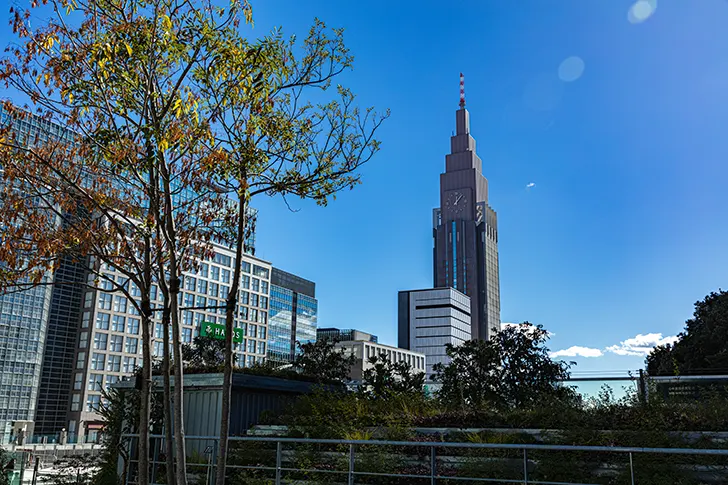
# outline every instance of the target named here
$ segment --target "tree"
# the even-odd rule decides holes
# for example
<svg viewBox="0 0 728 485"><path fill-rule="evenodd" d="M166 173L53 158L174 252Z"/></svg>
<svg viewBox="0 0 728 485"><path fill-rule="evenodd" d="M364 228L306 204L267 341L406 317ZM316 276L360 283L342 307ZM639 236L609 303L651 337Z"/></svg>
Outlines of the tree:
<svg viewBox="0 0 728 485"><path fill-rule="evenodd" d="M540 326L525 322L517 326L506 326L489 340L470 340L457 347L447 344L446 351L451 361L448 365L438 364L434 366L434 379L442 384L438 397L449 407L463 410L488 406L500 408L513 408L534 406L544 399L563 399L573 397L573 389L562 387L559 382L569 377L570 363L552 361L544 344L549 334Z"/></svg>
<svg viewBox="0 0 728 485"><path fill-rule="evenodd" d="M415 372L410 364L404 361L392 362L383 357L374 356L369 358L369 362L373 366L364 370L362 382L361 391L364 396L375 399L388 399L394 396L424 397L424 388L425 374L419 371Z"/></svg>
<svg viewBox="0 0 728 485"><path fill-rule="evenodd" d="M194 368L219 368L224 364L225 354L225 341L203 336L196 336L192 344L184 344L182 347L182 358L185 365Z"/></svg>
<svg viewBox="0 0 728 485"><path fill-rule="evenodd" d="M667 344L656 347L646 358L647 372L651 375L678 375L712 373L724 373L728 368L728 292L720 290L716 292L712 292L702 300L695 303L695 310L692 318L686 321L685 328L678 336L678 340L673 345Z"/></svg>
<svg viewBox="0 0 728 485"><path fill-rule="evenodd" d="M232 338L244 243L247 236L246 215L249 201L258 194L280 195L285 199L289 194L324 205L339 191L355 187L361 180L357 170L379 150L374 134L388 114L379 117L371 107L362 112L354 105L355 96L350 91L338 85L336 99L314 105L306 95L307 89L326 91L334 78L352 66L353 59L343 43L343 30L333 30L330 35L324 23L317 19L300 48L293 39L285 40L279 31L252 44L241 37L232 35L219 45L215 55L197 74L198 86L203 96L215 101L218 110L211 119L216 128L211 150L217 150L219 159L208 167L211 183L222 192L230 194L237 202L226 218L226 239L236 252L232 287L226 303L226 341L221 421L216 483L224 485L230 413L232 373ZM320 92L310 96L321 99Z"/></svg>
<svg viewBox="0 0 728 485"><path fill-rule="evenodd" d="M346 355L342 349L336 348L335 342L328 340L318 340L314 342L308 342L303 344L297 343L299 351L293 363L293 367L303 374L317 378L319 383L323 383L335 381L342 382L347 382L351 367L355 363L356 359L354 355Z"/></svg>
<svg viewBox="0 0 728 485"><path fill-rule="evenodd" d="M70 140L48 142L40 137L22 145L2 132L4 190L0 226L13 229L3 234L1 256L4 280L11 284L39 284L67 253L96 257L95 264L114 268L139 290L139 295L126 294L141 313L144 369L142 374L139 428L140 484L148 483L149 390L151 383L150 326L156 310L162 313L166 338L170 326L174 361L181 362L178 296L182 273L210 253L209 239L227 198L209 187L208 178L200 176L202 168L211 164L219 153L210 150L214 104L201 97L192 79L215 54L216 48L238 28L241 15L250 21L248 4L232 0L229 10L182 0L46 0L31 2L32 9L49 3L52 13L46 22L30 27L31 10L13 9L12 25L21 43L9 47L10 56L3 60L0 80L29 98L37 115L69 128ZM182 365L175 365L174 428L177 463L175 482L186 484ZM165 300L161 309L153 308L149 296L153 284L157 284ZM170 350L164 345L165 393L169 393ZM126 291L108 280L112 287L107 291ZM168 469L173 469L172 452L168 452ZM166 404L167 423L172 412Z"/></svg>

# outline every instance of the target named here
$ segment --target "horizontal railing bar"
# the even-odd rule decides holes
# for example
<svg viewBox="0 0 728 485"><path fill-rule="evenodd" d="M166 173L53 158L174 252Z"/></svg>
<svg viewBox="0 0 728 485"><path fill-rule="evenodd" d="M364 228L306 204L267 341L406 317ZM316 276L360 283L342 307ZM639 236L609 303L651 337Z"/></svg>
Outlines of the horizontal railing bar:
<svg viewBox="0 0 728 485"><path fill-rule="evenodd" d="M489 449L520 450L535 450L599 452L626 453L681 454L688 455L728 455L728 449L705 449L671 448L620 447L600 446L582 446L535 444L512 444L478 443L432 442L389 441L377 440L344 440L322 439L308 439L277 437L230 436L229 441L252 442L319 444L368 446L383 446L441 448ZM208 436L186 436L185 440L210 440L215 439ZM165 438L161 435L153 435L149 438ZM125 437L136 437L136 435L121 435Z"/></svg>

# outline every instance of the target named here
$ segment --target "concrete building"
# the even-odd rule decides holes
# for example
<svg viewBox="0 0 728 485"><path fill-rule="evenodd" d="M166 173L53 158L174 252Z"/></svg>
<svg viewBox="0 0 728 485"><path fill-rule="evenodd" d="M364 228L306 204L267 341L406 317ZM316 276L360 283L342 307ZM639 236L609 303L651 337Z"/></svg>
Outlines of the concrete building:
<svg viewBox="0 0 728 485"><path fill-rule="evenodd" d="M328 339L338 341L366 341L376 343L378 342L378 337L369 333L354 329L323 328L319 328L317 331L317 339L322 340Z"/></svg>
<svg viewBox="0 0 728 485"><path fill-rule="evenodd" d="M426 355L427 380L431 380L433 366L437 363L449 363L445 350L446 343L456 346L471 339L471 326L470 297L453 288L437 288L420 290L400 291L398 295L398 347L408 349Z"/></svg>
<svg viewBox="0 0 728 485"><path fill-rule="evenodd" d="M315 297L315 283L274 267L271 274L270 306L269 315L268 347L267 356L270 361L285 364L293 361L297 349L296 342L305 343L316 340L318 307L318 302Z"/></svg>
<svg viewBox="0 0 728 485"><path fill-rule="evenodd" d="M102 425L97 410L101 397L101 388L107 388L134 372L135 368L142 366L140 316L124 296L90 288L84 294L74 367L71 373L72 383L66 428L71 436L78 435L79 440L94 441ZM231 282L233 251L218 245L212 259L201 264L197 272L183 275L181 299L181 341L189 344L199 333L203 323L225 323L224 300L228 294ZM239 312L234 326L243 330L244 342L234 344L238 365L247 366L263 362L267 354L268 320L271 265L267 262L245 254L240 286ZM157 322L152 330L152 356L161 359L164 346L162 324ZM163 295L153 287L152 299L157 306L161 305ZM102 264L100 269L111 278L121 278L112 270ZM218 308L186 310L205 306Z"/></svg>
<svg viewBox="0 0 728 485"><path fill-rule="evenodd" d="M456 133L451 138L451 153L446 156L446 170L440 177L440 207L433 210L434 262L434 288L452 287L469 296L470 300L472 327L470 334L475 339L486 339L500 329L500 306L497 215L488 202L488 182L482 172L482 162L476 153L475 141L470 134L469 112L465 108L465 101L461 74L461 92L460 109L456 111Z"/></svg>
<svg viewBox="0 0 728 485"><path fill-rule="evenodd" d="M351 367L349 377L355 384L361 382L364 372L374 366L368 361L372 357L380 357L392 363L401 362L406 362L411 366L412 372L425 372L425 355L419 352L404 349L381 344L367 340L354 340L352 341L341 341L335 344L336 347L341 349L348 355L354 355L356 359L355 364Z"/></svg>

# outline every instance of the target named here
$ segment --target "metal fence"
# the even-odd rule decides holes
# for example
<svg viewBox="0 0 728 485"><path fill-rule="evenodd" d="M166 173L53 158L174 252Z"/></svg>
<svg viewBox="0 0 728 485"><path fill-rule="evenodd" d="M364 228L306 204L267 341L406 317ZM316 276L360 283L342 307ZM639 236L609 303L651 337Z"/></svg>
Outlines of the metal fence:
<svg viewBox="0 0 728 485"><path fill-rule="evenodd" d="M487 483L549 485L599 485L606 483L641 484L640 476L654 476L655 472L648 467L672 467L696 475L705 483L728 483L728 449L644 448L636 447L580 446L537 444L502 444L498 443L307 439L272 437L230 437L227 474L231 484L302 484L333 483L350 485L388 483L442 485L460 483ZM214 485L217 438L208 436L187 436L189 482L201 485ZM164 437L155 435L152 439L152 484L164 480ZM539 468L546 463L561 463L568 472L569 479L561 480ZM136 460L131 460L126 483L134 484ZM658 464L642 459L647 455L661 458ZM584 472L580 478L573 475L580 470ZM127 436L135 442L136 436Z"/></svg>

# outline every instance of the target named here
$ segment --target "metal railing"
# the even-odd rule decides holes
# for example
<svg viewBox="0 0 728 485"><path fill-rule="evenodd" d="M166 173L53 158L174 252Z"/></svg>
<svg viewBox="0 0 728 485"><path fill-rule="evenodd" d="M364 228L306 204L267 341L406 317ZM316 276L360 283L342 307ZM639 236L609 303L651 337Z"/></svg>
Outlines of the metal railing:
<svg viewBox="0 0 728 485"><path fill-rule="evenodd" d="M273 437L246 437L229 437L230 449L234 450L235 445L254 444L258 452L268 451L270 463L240 464L229 464L226 469L268 472L271 477L257 478L262 483L280 485L286 483L319 483L315 480L286 478L286 474L312 473L317 474L340 475L345 484L354 485L357 478L371 477L413 479L432 485L459 482L509 483L529 485L601 485L597 483L540 480L534 479L532 473L538 466L540 460L532 455L543 452L571 452L575 453L621 455L618 465L604 465L607 469L606 473L620 471L626 474L625 484L639 485L635 478L636 465L634 457L638 455L680 455L698 457L718 456L727 458L719 464L703 465L693 463L689 466L721 474L716 483L724 483L728 480L728 449L664 448L553 445L547 444L512 444L457 442L438 442L312 439ZM496 477L468 476L466 470L461 473L451 473L470 459L483 460L488 457L468 455L467 452L484 452L488 450L493 451L510 452L511 457L500 457L495 459L510 461L513 466L513 454L522 465L519 477ZM377 447L388 449L397 448L405 450L404 457L409 457L411 463L427 463L427 471L415 473L395 473L391 470L376 471L357 469L357 458ZM204 444L205 463L195 463L188 459L188 471L200 468L205 480L197 480L199 484L214 485L215 465L218 439L212 436L186 436L188 455L190 450L199 457L200 443ZM318 452L339 458L339 463L345 464L342 469L311 468L286 466L294 461L295 449L285 451L285 447L302 446L319 445L330 450ZM156 469L166 463L160 457L164 450L164 436L153 435L151 448L154 453L152 461L152 483L164 473ZM126 484L133 484L132 473L128 473ZM137 440L137 435L124 435L127 439ZM445 473L443 468L447 468L450 473ZM412 449L423 450L412 453ZM272 448L264 449L266 444Z"/></svg>

